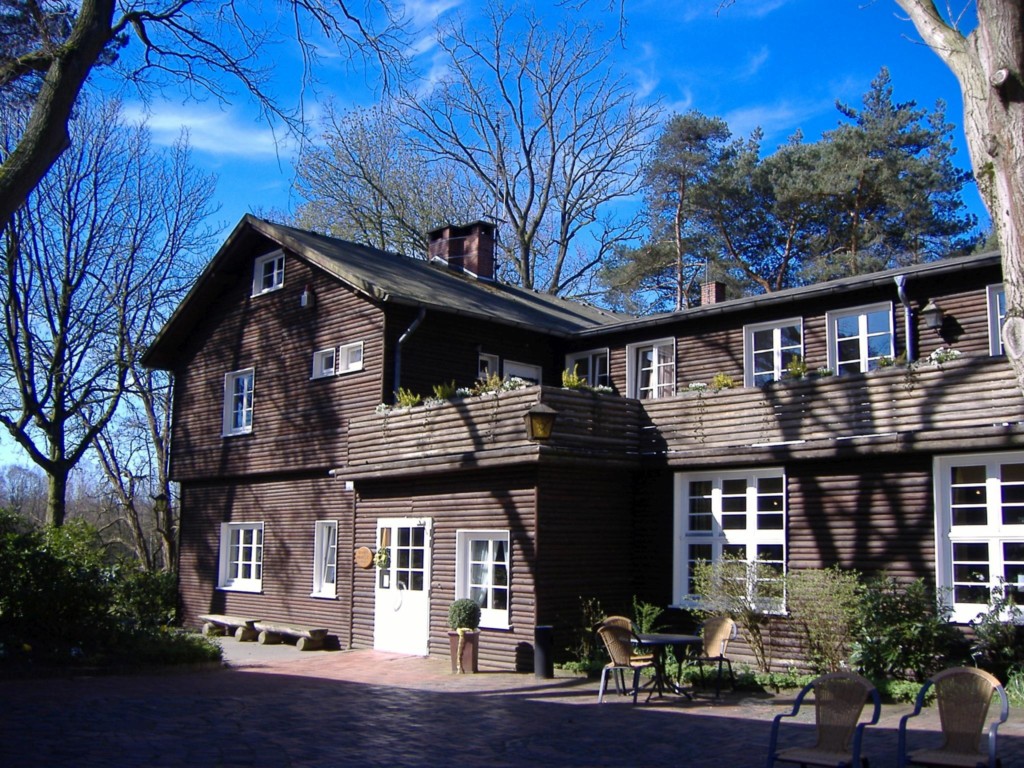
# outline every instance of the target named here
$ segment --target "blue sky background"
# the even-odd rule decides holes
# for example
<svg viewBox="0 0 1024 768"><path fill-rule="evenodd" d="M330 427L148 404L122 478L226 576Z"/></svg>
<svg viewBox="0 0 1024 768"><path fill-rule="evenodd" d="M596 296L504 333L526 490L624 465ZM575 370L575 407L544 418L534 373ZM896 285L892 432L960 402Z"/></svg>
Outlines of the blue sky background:
<svg viewBox="0 0 1024 768"><path fill-rule="evenodd" d="M933 53L920 43L913 27L893 0L741 0L718 13L719 0L626 0L627 28L623 45L616 49L612 64L624 74L640 96L661 101L666 115L691 109L726 119L734 135L746 136L758 125L765 131L764 148L769 152L800 128L809 142L840 122L836 99L856 107L883 65L890 69L896 101L914 101L930 110L939 98L947 103L947 119L956 125L957 164L970 168L962 133L962 105L955 77ZM255 108L240 94L236 103L221 106L212 102L183 104L169 93L151 100L148 122L158 143L171 143L184 125L189 129L196 163L219 177L217 199L222 207L215 221L224 236L245 212L293 212L299 200L291 190L296 143L276 140L271 128L258 122ZM341 106L372 104L377 98L372 78L337 57L325 56L318 73L324 84L315 92L305 92L306 115L314 118L323 99L334 98ZM482 3L475 0L416 0L405 5L420 34L414 36L415 66L428 73L436 64L431 28L438 15L462 14L471 25ZM273 52L276 92L295 102L299 88L299 64L295 51L282 46ZM588 12L608 25L618 21L603 0L592 0ZM556 19L563 11L555 1L531 5L538 14ZM964 196L972 211L984 217L980 200L973 188ZM134 114L143 114L139 103L128 103Z"/></svg>

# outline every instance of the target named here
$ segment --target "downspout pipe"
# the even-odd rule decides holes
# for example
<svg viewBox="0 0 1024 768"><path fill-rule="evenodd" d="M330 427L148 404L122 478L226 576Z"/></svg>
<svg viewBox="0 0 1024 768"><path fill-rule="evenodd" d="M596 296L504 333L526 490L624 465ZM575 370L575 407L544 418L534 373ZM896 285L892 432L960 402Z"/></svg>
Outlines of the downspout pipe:
<svg viewBox="0 0 1024 768"><path fill-rule="evenodd" d="M426 316L426 307L420 307L418 314L411 324L399 338L396 345L394 356L394 379L393 396L397 396L397 393L401 387L401 371L402 349L404 344L418 328Z"/></svg>
<svg viewBox="0 0 1024 768"><path fill-rule="evenodd" d="M917 358L914 334L913 311L911 304L906 294L906 275L898 275L893 278L897 286L897 290L900 301L903 306L904 310L905 331L907 359L908 363L915 362Z"/></svg>

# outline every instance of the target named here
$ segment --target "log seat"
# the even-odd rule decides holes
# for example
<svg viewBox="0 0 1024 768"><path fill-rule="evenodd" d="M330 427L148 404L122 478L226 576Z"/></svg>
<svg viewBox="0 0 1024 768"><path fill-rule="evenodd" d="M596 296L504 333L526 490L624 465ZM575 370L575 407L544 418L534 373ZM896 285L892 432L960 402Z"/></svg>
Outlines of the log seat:
<svg viewBox="0 0 1024 768"><path fill-rule="evenodd" d="M256 640L258 635L255 625L258 619L237 616L217 614L203 614L198 617L203 623L203 634L208 636L232 634L238 642L243 642Z"/></svg>
<svg viewBox="0 0 1024 768"><path fill-rule="evenodd" d="M261 620L254 623L254 629L259 632L258 639L259 644L276 644L281 642L284 636L297 638L296 646L299 651L318 649L322 647L329 631L325 628L311 627L265 620Z"/></svg>

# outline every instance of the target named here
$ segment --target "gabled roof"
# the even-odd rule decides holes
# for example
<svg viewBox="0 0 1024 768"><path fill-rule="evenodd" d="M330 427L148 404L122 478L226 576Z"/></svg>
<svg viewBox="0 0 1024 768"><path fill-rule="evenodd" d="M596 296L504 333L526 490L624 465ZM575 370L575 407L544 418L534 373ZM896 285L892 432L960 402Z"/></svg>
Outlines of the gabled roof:
<svg viewBox="0 0 1024 768"><path fill-rule="evenodd" d="M562 336L622 320L625 316L549 294L477 279L428 262L270 222L246 214L236 226L142 358L145 365L164 369L174 364L176 350L205 315L206 308L212 305L227 286L233 285L251 270L253 247L270 241L323 270L357 293L373 301L419 307Z"/></svg>
<svg viewBox="0 0 1024 768"><path fill-rule="evenodd" d="M620 320L597 328L580 330L579 335L590 336L611 331L626 331L700 319L715 315L736 313L757 309L765 309L878 287L891 287L893 298L897 296L895 281L897 276L906 276L908 290L913 293L915 279L935 278L954 279L961 273L1001 265L1000 252L994 251L946 259L828 281L791 289L728 300L678 311L640 317L620 316Z"/></svg>

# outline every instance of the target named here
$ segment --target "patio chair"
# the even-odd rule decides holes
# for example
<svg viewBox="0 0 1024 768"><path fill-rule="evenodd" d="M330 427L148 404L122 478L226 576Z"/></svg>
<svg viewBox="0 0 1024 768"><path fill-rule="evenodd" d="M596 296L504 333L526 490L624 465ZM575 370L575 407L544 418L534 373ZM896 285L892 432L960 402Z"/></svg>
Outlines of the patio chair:
<svg viewBox="0 0 1024 768"><path fill-rule="evenodd" d="M1009 706L1007 694L996 678L985 671L969 667L957 667L945 670L930 678L919 691L913 712L901 718L899 726L899 766L920 765L962 766L966 768L983 767L994 768L1001 764L997 756L998 726L1008 720ZM944 742L940 747L907 751L907 726L910 719L920 714L928 690L934 686ZM983 732L992 701L997 693L1000 701L999 715L989 725L986 747L982 747Z"/></svg>
<svg viewBox="0 0 1024 768"><path fill-rule="evenodd" d="M726 656L728 645L737 635L737 626L731 618L725 617L713 617L706 620L703 624L701 632L703 642L702 655L693 660L697 662L702 687L705 679L704 663L717 664L717 670L715 694L719 698L723 671L723 664L727 666L731 682L735 686L735 678L730 659Z"/></svg>
<svg viewBox="0 0 1024 768"><path fill-rule="evenodd" d="M876 724L880 717L881 703L878 691L870 681L855 673L837 672L819 677L803 688L795 700L792 712L776 715L772 724L767 768L772 768L776 762L796 763L802 766L835 766L839 768L859 768L868 766L868 759L861 756L863 732L866 726ZM779 727L783 719L796 716L806 696L814 691L816 741L813 746L778 749ZM873 703L873 712L870 721L861 721L861 715L869 698Z"/></svg>
<svg viewBox="0 0 1024 768"><path fill-rule="evenodd" d="M633 672L631 690L634 705L638 697L640 674L642 669L654 667L654 655L634 653L635 635L630 621L621 617L609 617L598 626L597 632L604 644L610 659L602 670L598 701L602 704L607 684L607 678L610 672L616 674L623 673L628 670ZM620 680L615 680L618 688Z"/></svg>

